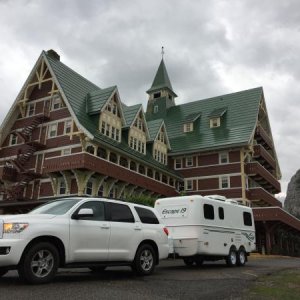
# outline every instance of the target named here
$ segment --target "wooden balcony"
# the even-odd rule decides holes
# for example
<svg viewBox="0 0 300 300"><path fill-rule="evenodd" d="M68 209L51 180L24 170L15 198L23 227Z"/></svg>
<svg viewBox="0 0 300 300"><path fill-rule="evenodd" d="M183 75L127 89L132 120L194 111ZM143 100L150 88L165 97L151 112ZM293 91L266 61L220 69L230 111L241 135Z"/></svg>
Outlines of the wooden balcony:
<svg viewBox="0 0 300 300"><path fill-rule="evenodd" d="M18 173L16 169L11 167L5 166L1 166L0 169L0 180L7 181L15 182L19 179L17 177Z"/></svg>
<svg viewBox="0 0 300 300"><path fill-rule="evenodd" d="M262 145L255 145L254 148L254 157L263 165L268 169L271 168L274 170L276 170L276 161Z"/></svg>
<svg viewBox="0 0 300 300"><path fill-rule="evenodd" d="M282 207L282 203L278 200L271 194L264 189L262 188L252 188L246 191L246 195L248 199L254 201L252 202L254 206L273 206Z"/></svg>
<svg viewBox="0 0 300 300"><path fill-rule="evenodd" d="M174 196L179 195L175 188L171 186L155 180L146 176L133 171L98 157L92 155L87 153L78 153L73 155L51 158L49 158L44 161L43 174L59 172L60 171L76 169L93 171L105 176L108 176L126 183L134 185L154 192L165 196Z"/></svg>
<svg viewBox="0 0 300 300"><path fill-rule="evenodd" d="M247 163L245 166L245 172L256 181L264 188L271 193L279 193L281 190L280 184L276 178L266 169L258 162L250 162L252 163Z"/></svg>
<svg viewBox="0 0 300 300"><path fill-rule="evenodd" d="M287 226L297 230L299 234L300 228L300 220L290 214L282 209L283 208L275 207L270 207L268 208L253 208L254 219L256 222L261 221L278 222L282 223Z"/></svg>
<svg viewBox="0 0 300 300"><path fill-rule="evenodd" d="M257 141L264 145L264 147L268 150L273 148L273 144L272 140L265 130L260 126L259 125L256 129L256 135L255 137Z"/></svg>

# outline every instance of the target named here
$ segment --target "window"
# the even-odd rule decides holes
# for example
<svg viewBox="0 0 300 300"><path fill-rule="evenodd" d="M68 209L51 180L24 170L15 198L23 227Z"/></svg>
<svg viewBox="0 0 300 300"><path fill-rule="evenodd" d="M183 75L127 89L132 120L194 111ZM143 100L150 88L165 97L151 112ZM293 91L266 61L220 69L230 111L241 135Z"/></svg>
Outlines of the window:
<svg viewBox="0 0 300 300"><path fill-rule="evenodd" d="M95 149L92 145L88 145L90 146L87 146L86 151L87 152L93 155L94 155L95 151Z"/></svg>
<svg viewBox="0 0 300 300"><path fill-rule="evenodd" d="M106 123L103 121L102 122L101 129L101 133L104 134L105 134Z"/></svg>
<svg viewBox="0 0 300 300"><path fill-rule="evenodd" d="M219 219L224 220L224 209L221 207L218 208Z"/></svg>
<svg viewBox="0 0 300 300"><path fill-rule="evenodd" d="M66 155L70 155L71 153L71 148L67 148L62 150L62 155L65 156Z"/></svg>
<svg viewBox="0 0 300 300"><path fill-rule="evenodd" d="M177 158L176 160L175 158L175 169L179 169L182 168L182 159Z"/></svg>
<svg viewBox="0 0 300 300"><path fill-rule="evenodd" d="M230 188L229 179L229 177L227 176L222 176L220 179L220 187L221 189L225 189Z"/></svg>
<svg viewBox="0 0 300 300"><path fill-rule="evenodd" d="M103 197L103 185L101 185L98 190L97 196L98 195L99 197Z"/></svg>
<svg viewBox="0 0 300 300"><path fill-rule="evenodd" d="M189 156L191 157L186 157L186 166L189 167L193 166L193 157Z"/></svg>
<svg viewBox="0 0 300 300"><path fill-rule="evenodd" d="M115 129L116 131L115 127L112 126L111 136L113 140L114 138L115 140Z"/></svg>
<svg viewBox="0 0 300 300"><path fill-rule="evenodd" d="M141 152L141 141L139 139L138 144L138 150L137 148L138 152Z"/></svg>
<svg viewBox="0 0 300 300"><path fill-rule="evenodd" d="M191 180L187 180L186 183L186 190L193 190L193 181Z"/></svg>
<svg viewBox="0 0 300 300"><path fill-rule="evenodd" d="M87 182L86 189L86 194L88 195L92 195L93 187L93 182L94 181L90 180Z"/></svg>
<svg viewBox="0 0 300 300"><path fill-rule="evenodd" d="M156 113L158 112L158 105L155 105L154 108L153 112Z"/></svg>
<svg viewBox="0 0 300 300"><path fill-rule="evenodd" d="M133 148L133 137L131 135L130 140L130 147Z"/></svg>
<svg viewBox="0 0 300 300"><path fill-rule="evenodd" d="M151 210L135 206L135 209L142 223L149 224L159 224L159 222L157 218L153 212Z"/></svg>
<svg viewBox="0 0 300 300"><path fill-rule="evenodd" d="M79 210L84 208L88 208L93 210L93 215L94 216L81 218L81 220L100 221L105 221L105 210L104 203L100 201L89 201L84 203L76 210L75 214L78 213Z"/></svg>
<svg viewBox="0 0 300 300"><path fill-rule="evenodd" d="M110 136L110 124L106 124L106 134L105 132L106 136Z"/></svg>
<svg viewBox="0 0 300 300"><path fill-rule="evenodd" d="M117 115L117 105L114 103L112 107L112 113L116 115Z"/></svg>
<svg viewBox="0 0 300 300"><path fill-rule="evenodd" d="M67 134L71 132L72 120L69 120L65 121L65 134Z"/></svg>
<svg viewBox="0 0 300 300"><path fill-rule="evenodd" d="M57 135L57 124L51 124L50 126L49 124L48 132L48 136L49 138L56 137Z"/></svg>
<svg viewBox="0 0 300 300"><path fill-rule="evenodd" d="M27 116L31 116L34 115L35 109L35 104L33 103L29 103L27 107Z"/></svg>
<svg viewBox="0 0 300 300"><path fill-rule="evenodd" d="M193 123L188 123L184 124L183 132L184 131L185 132L189 132L193 131Z"/></svg>
<svg viewBox="0 0 300 300"><path fill-rule="evenodd" d="M220 127L220 118L211 118L210 121L210 128Z"/></svg>
<svg viewBox="0 0 300 300"><path fill-rule="evenodd" d="M229 163L229 157L228 152L223 152L219 153L219 162L220 164L224 164Z"/></svg>
<svg viewBox="0 0 300 300"><path fill-rule="evenodd" d="M62 180L60 180L59 185L59 191L58 191L60 195L65 194L66 194L66 187L65 182L62 178Z"/></svg>
<svg viewBox="0 0 300 300"><path fill-rule="evenodd" d="M108 202L107 204L109 208L110 214L110 221L115 222L125 222L134 223L135 221L131 211L129 207L126 205Z"/></svg>
<svg viewBox="0 0 300 300"><path fill-rule="evenodd" d="M137 148L137 140L138 139L134 138L134 144L133 147L135 151Z"/></svg>
<svg viewBox="0 0 300 300"><path fill-rule="evenodd" d="M118 142L120 139L120 130L118 129L116 129L116 138L115 138Z"/></svg>
<svg viewBox="0 0 300 300"><path fill-rule="evenodd" d="M156 92L158 93L154 93L153 97L156 98L160 98L161 96L161 92Z"/></svg>
<svg viewBox="0 0 300 300"><path fill-rule="evenodd" d="M243 218L245 227L246 226L252 226L252 217L250 213L248 212L243 212Z"/></svg>
<svg viewBox="0 0 300 300"><path fill-rule="evenodd" d="M207 219L213 220L214 218L214 208L213 206L208 204L204 204L204 218Z"/></svg>
<svg viewBox="0 0 300 300"><path fill-rule="evenodd" d="M13 134L11 134L10 137L9 145L12 145L10 146L15 145L17 144L17 136Z"/></svg>
<svg viewBox="0 0 300 300"><path fill-rule="evenodd" d="M62 101L59 95L57 95L57 94L53 96L52 103L52 110L56 110L61 108L63 105L62 106Z"/></svg>

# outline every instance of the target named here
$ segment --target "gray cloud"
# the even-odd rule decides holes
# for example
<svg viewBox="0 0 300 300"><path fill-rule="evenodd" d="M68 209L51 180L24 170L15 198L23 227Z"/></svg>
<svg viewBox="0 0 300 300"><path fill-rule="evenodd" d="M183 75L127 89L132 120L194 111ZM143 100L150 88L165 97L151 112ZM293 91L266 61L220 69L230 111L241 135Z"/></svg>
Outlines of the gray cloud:
<svg viewBox="0 0 300 300"><path fill-rule="evenodd" d="M297 59L300 48L300 1L259 0L237 1L198 1L186 0L158 1L134 0L129 2L120 0L106 1L70 1L49 0L39 1L1 1L0 3L0 88L1 92L0 113L0 121L5 116L41 51L53 48L60 53L62 61L101 87L117 84L123 101L129 104L141 103L146 104L147 96L145 92L150 86L160 60L160 47L165 45L165 60L174 89L179 96L177 102L182 103L258 86L263 86L279 160L283 175L282 183L284 192L289 179L300 166L297 152L300 146L299 100L300 96L299 80L300 76L300 64Z"/></svg>

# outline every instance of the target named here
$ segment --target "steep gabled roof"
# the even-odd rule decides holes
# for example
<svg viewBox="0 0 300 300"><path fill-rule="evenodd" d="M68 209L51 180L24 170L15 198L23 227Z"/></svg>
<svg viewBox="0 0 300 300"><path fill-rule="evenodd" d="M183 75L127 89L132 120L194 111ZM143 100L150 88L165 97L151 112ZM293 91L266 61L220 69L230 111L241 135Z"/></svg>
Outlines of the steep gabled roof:
<svg viewBox="0 0 300 300"><path fill-rule="evenodd" d="M166 117L164 120L167 128L173 154L186 153L196 151L203 151L249 144L256 125L260 100L263 95L263 89L260 87L253 89L206 99L175 106L168 109ZM183 125L185 120L195 112L201 112L201 118L198 126L194 126L193 132L183 132ZM209 118L214 110L224 111L224 107L226 107L226 114L222 117L221 126L217 128L210 128Z"/></svg>
<svg viewBox="0 0 300 300"><path fill-rule="evenodd" d="M226 113L227 109L226 107L221 107L223 108L218 108L213 110L208 116L210 118L216 118L221 117Z"/></svg>
<svg viewBox="0 0 300 300"><path fill-rule="evenodd" d="M123 102L122 104L124 115L126 122L126 126L130 127L132 124L139 110L141 109L142 105L143 104L138 104L130 106L126 106Z"/></svg>
<svg viewBox="0 0 300 300"><path fill-rule="evenodd" d="M164 63L164 62L163 58L161 61L158 69L151 87L148 91L147 89L147 93L153 92L164 88L168 88L174 95L175 96L177 96L173 90L169 77L167 71L166 67Z"/></svg>
<svg viewBox="0 0 300 300"><path fill-rule="evenodd" d="M92 91L87 94L86 101L86 108L87 113L92 114L99 113L105 104L115 91L117 87L116 86L112 86L104 89L99 89Z"/></svg>
<svg viewBox="0 0 300 300"><path fill-rule="evenodd" d="M162 119L157 119L155 120L147 121L147 124L149 129L150 141L154 141L162 125L162 123L165 121Z"/></svg>

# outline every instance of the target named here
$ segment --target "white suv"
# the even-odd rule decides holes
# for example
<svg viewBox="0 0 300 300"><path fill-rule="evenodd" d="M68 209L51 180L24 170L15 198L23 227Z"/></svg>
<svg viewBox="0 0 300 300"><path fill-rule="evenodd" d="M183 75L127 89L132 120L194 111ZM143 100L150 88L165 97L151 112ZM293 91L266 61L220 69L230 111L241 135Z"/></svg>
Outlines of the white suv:
<svg viewBox="0 0 300 300"><path fill-rule="evenodd" d="M168 242L168 230L159 222L160 218L154 209L146 206L106 199L92 198L66 198L52 201L35 209L28 214L18 215L6 215L0 216L0 278L10 269L17 269L20 277L28 283L43 283L51 281L55 275L59 267L87 267L94 271L102 271L108 266L119 266L124 265L131 266L136 273L142 275L148 275L152 273L159 260L167 258L169 249Z"/></svg>

